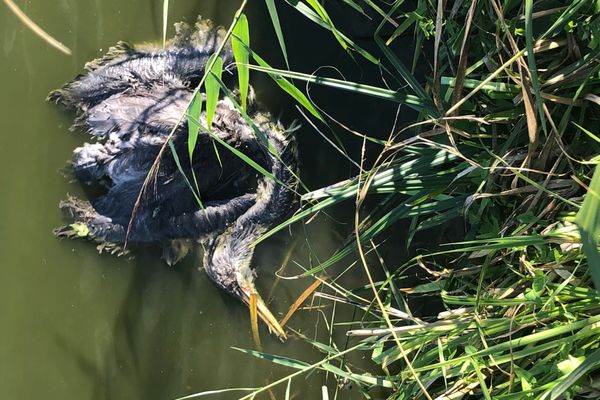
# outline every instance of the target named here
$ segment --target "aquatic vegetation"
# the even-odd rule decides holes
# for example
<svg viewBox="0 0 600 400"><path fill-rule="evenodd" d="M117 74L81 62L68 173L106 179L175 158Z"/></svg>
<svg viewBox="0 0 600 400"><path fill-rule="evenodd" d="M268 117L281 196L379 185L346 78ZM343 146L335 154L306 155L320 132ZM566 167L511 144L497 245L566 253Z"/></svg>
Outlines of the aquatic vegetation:
<svg viewBox="0 0 600 400"><path fill-rule="evenodd" d="M230 92L221 81L221 65L229 76L235 76L234 53L226 31L222 28L215 29L210 21L201 18L194 26L176 23L176 35L163 46L147 45L134 46L121 41L104 56L85 65L86 72L48 96L47 100L64 105L78 114L73 128L85 129L96 141L74 150L73 171L78 180L101 193L87 202L71 197L60 204L72 223L55 231L60 236L90 239L100 243L100 248L118 253L121 243L163 243L166 261L173 264L186 254L192 243L199 242L204 246L204 270L219 287L250 305L251 298L257 298L259 315L278 336L286 336L254 288L255 271L250 266L256 239L290 212L295 199L297 156L293 127L285 128L268 114L258 110L246 79L237 94ZM204 82L205 92L197 89ZM219 96L221 85L224 95Z"/></svg>
<svg viewBox="0 0 600 400"><path fill-rule="evenodd" d="M355 205L354 231L340 243L338 252L297 272L299 277L314 277L323 287L313 295L315 332L311 339L297 333L324 355L317 363L251 350L240 350L291 369L291 373L261 387L241 389L246 400L280 385L288 397L302 385L300 376L317 370L325 371L329 379L322 398L337 398L350 384L366 398L439 398L549 399L599 396L597 371L600 364L600 313L598 251L600 178L594 172L599 156L598 90L600 83L598 32L600 17L597 2L589 0L542 2L525 1L415 2L344 1L345 6L308 0L284 2L323 29L361 66L374 65L381 70L381 85L330 78L315 72L272 67L252 51L250 69L270 76L304 108L320 109L291 84L304 82L409 107L419 112L417 122L394 130L387 139L374 132L356 132L320 112L307 117L317 125L324 123L343 140L344 134L363 137L365 149L379 148L376 156L352 161L360 166L354 178L303 194L304 208L262 238L350 199ZM402 264L390 264L380 252L390 229L403 221L410 227L406 247L415 255ZM285 45L285 21L280 21L274 1L266 1L286 64L294 50ZM344 287L336 281L347 271L364 273L364 286ZM353 38L343 17L351 17L364 22L361 41ZM407 36L415 43L412 63L399 56L408 48L399 42ZM337 311L344 306L356 310L353 320L339 319ZM369 370L354 360L369 358L375 365ZM440 233L455 227L449 243ZM328 281L321 278L324 271L332 277Z"/></svg>

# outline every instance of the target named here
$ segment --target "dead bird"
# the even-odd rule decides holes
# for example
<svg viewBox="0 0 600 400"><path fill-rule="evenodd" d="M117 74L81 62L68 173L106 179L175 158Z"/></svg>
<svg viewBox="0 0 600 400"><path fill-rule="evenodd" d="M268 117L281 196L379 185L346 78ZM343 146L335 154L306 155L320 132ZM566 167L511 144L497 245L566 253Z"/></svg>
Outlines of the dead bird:
<svg viewBox="0 0 600 400"><path fill-rule="evenodd" d="M193 95L193 89L203 75L207 61L226 38L223 28L215 29L208 20L199 19L192 28L184 23L176 24L176 35L164 48L150 45L134 46L121 42L103 57L86 64L86 72L47 96L49 101L61 104L77 113L74 128L84 128L97 142L85 144L74 151L73 170L79 182L101 188L102 194L87 201L71 198L61 202L61 208L74 223L58 229L57 235L90 238L103 243L145 242L162 243L173 252L169 261L176 261L181 255L181 241L200 242L204 248L204 270L219 287L248 304L252 295L257 296L259 315L272 331L285 338L284 331L258 295L254 284L255 272L251 265L255 240L291 212L295 200L297 164L297 151L292 127L285 128L267 113L258 111L251 95L248 101L248 114L254 126L250 126L229 98L223 97L218 102L210 133L252 160L272 176L261 175L231 150L214 142L214 137L200 129L192 160L188 156L188 134L187 117L177 123L186 112ZM174 129L172 144L178 160L167 149L159 161L158 166L136 209L136 201L145 181L167 138ZM228 42L220 54L226 66L234 60ZM205 111L199 117L201 127L207 125ZM258 138L255 129L267 140L265 144Z"/></svg>

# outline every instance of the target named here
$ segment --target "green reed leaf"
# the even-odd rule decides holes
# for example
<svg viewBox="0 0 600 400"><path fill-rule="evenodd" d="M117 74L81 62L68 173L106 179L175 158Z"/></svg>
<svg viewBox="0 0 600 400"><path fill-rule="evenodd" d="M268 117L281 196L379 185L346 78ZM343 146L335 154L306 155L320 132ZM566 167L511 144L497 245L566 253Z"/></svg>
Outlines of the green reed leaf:
<svg viewBox="0 0 600 400"><path fill-rule="evenodd" d="M277 10L274 0L265 0L274 29L287 67L289 70L289 64L287 52L285 43L281 27Z"/></svg>
<svg viewBox="0 0 600 400"><path fill-rule="evenodd" d="M206 96L206 120L207 128L211 129L212 122L215 112L220 93L220 86L216 78L221 79L223 62L221 57L217 57L211 69L210 73L207 74L205 82ZM208 64L210 65L210 60Z"/></svg>
<svg viewBox="0 0 600 400"><path fill-rule="evenodd" d="M199 131L200 127L198 123L202 109L202 96L200 92L197 92L192 101L188 109L188 150L190 162L190 165L193 157L193 153L196 145Z"/></svg>
<svg viewBox="0 0 600 400"><path fill-rule="evenodd" d="M597 168L594 174L581 208L577 213L576 222L580 231L583 248L589 264L590 273L593 279L596 289L600 291L600 253L598 250L598 239L600 235L600 170Z"/></svg>
<svg viewBox="0 0 600 400"><path fill-rule="evenodd" d="M239 19L233 30L232 46L237 68L240 94L242 109L246 112L247 104L247 100L249 85L249 71L248 67L249 61L249 51L250 41L247 17L243 13Z"/></svg>

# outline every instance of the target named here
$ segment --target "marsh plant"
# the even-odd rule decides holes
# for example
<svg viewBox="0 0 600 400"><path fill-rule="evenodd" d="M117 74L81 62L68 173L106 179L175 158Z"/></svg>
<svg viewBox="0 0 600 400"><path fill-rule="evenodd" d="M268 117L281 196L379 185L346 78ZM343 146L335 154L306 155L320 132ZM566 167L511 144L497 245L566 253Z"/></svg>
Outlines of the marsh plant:
<svg viewBox="0 0 600 400"><path fill-rule="evenodd" d="M285 66L273 68L268 58L254 53L247 38L240 47L248 53L248 72L269 75L280 88L295 99L306 118L323 132L337 132L330 141L343 143L346 135L362 137L365 149L377 148L375 155L349 161L359 166L353 178L302 193L302 208L292 217L263 236L261 240L282 229L309 221L314 215L339 206L342 201L354 207L353 232L330 258L306 267L302 275L316 280L309 297L320 305L319 312L301 310L323 320L312 338L301 336L323 354L316 363L250 350L241 351L290 368L289 373L262 387L239 389L238 396L248 399L279 386L286 399L301 391L303 376L319 369L328 373L322 398L346 398L348 388L368 399L459 398L515 399L598 398L600 391L597 369L600 365L600 261L597 238L600 231L600 173L594 174L599 159L600 3L594 0L554 1L513 0L431 1L266 1ZM294 49L286 48L285 21L277 14L281 7L290 7L333 37L357 65L375 65L381 72L380 85L334 78L311 71L295 71L287 62ZM346 91L376 101L391 102L417 111L417 120L406 126L399 126L385 139L380 132L352 132L313 103L304 89L317 85L331 91ZM378 246L384 245L389 228L401 223L410 226L406 245L412 257L400 265L390 264L378 254ZM464 227L450 242L410 247L419 233L432 234L452 224ZM368 51L339 26L341 16L352 17L370 27ZM345 270L366 278L363 287L342 287L336 279ZM396 40L411 37L415 48L411 63L402 62ZM410 306L419 298L440 306L433 312L415 312ZM335 307L354 307L353 320L341 319ZM363 357L372 360L372 368L352 362ZM421 279L409 287L404 278L417 275ZM427 73L415 74L418 65L426 65Z"/></svg>

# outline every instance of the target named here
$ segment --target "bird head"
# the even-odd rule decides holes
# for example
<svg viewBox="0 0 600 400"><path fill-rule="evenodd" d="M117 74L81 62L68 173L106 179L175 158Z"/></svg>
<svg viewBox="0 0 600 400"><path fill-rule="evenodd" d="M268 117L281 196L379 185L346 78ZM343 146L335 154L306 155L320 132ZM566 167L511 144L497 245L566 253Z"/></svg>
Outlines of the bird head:
<svg viewBox="0 0 600 400"><path fill-rule="evenodd" d="M270 331L280 338L285 339L286 335L283 329L264 301L259 294L255 286L256 271L251 267L252 250L248 247L252 245L232 239L230 234L226 233L208 241L205 248L204 261L204 268L209 277L222 289L231 295L239 299L250 308L252 296L256 298L257 313L261 320L266 324Z"/></svg>

